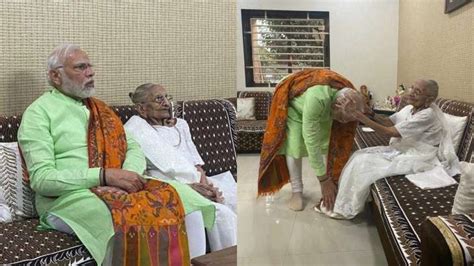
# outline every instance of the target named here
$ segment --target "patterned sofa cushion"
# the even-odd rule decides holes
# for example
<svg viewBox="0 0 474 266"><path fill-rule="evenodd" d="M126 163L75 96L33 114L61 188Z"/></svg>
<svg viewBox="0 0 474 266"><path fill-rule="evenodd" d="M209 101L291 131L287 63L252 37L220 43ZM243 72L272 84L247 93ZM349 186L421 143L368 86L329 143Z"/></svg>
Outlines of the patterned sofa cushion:
<svg viewBox="0 0 474 266"><path fill-rule="evenodd" d="M94 262L91 256L87 250L82 244L77 237L56 231L39 231L35 229L38 224L38 219L29 219L27 220L3 224L0 224L0 264L24 265L28 264L37 265L46 265L59 263L63 265L73 264L80 265Z"/></svg>
<svg viewBox="0 0 474 266"><path fill-rule="evenodd" d="M390 138L386 136L376 132L364 132L362 128L364 127L360 125L356 128L356 135L354 140L354 144L357 148L358 149L363 149L368 147L379 146L384 146L388 145Z"/></svg>
<svg viewBox="0 0 474 266"><path fill-rule="evenodd" d="M254 121L238 121L237 125L238 139L238 144L237 148L239 152L248 153L256 152L260 152L267 121L265 120L258 120Z"/></svg>
<svg viewBox="0 0 474 266"><path fill-rule="evenodd" d="M237 148L240 153L259 153L261 149L261 147L263 140L264 132L263 132L262 132L240 131L242 132L238 132L238 143Z"/></svg>

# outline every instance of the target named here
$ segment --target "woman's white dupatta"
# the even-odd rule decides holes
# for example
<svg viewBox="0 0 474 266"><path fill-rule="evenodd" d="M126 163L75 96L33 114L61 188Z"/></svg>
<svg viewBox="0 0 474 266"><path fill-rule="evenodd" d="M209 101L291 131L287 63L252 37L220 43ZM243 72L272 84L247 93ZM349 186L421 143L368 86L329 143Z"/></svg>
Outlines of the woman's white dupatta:
<svg viewBox="0 0 474 266"><path fill-rule="evenodd" d="M445 171L451 176L455 175L460 174L460 167L459 160L456 154L452 140L451 128L449 128L448 124L444 115L442 111L436 104L432 103L430 106L434 111L434 112L437 117L441 122L443 127L443 138L440 143L438 153L438 157Z"/></svg>
<svg viewBox="0 0 474 266"><path fill-rule="evenodd" d="M149 174L159 179L166 180L176 180L183 183L197 183L200 179L200 174L194 166L183 157L179 155L178 151L164 139L160 138L154 128L144 119L138 116L132 116L124 126L127 134L131 134L132 138L139 143L146 157L158 170L153 171Z"/></svg>

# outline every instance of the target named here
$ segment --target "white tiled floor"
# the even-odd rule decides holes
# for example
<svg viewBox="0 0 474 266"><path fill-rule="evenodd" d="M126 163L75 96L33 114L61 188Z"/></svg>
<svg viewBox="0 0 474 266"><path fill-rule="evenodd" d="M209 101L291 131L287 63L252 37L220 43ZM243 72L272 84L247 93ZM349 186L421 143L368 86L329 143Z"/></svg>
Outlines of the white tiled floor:
<svg viewBox="0 0 474 266"><path fill-rule="evenodd" d="M378 234L368 210L351 221L333 220L316 213L312 210L312 206L319 200L321 195L319 185L312 176L312 172L307 162L303 160L303 170L305 189L304 193L307 204L305 210L301 212L295 212L287 209L287 202L291 195L291 189L289 183L271 199L266 197L256 198L259 158L258 154L240 154L238 160L238 265L383 265L387 264Z"/></svg>

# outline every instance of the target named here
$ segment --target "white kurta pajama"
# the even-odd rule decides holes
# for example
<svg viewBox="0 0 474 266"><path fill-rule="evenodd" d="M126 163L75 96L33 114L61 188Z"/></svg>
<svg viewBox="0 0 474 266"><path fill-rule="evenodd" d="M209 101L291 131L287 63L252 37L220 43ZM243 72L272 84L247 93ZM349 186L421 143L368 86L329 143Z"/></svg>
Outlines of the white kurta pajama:
<svg viewBox="0 0 474 266"><path fill-rule="evenodd" d="M188 184L200 182L200 174L194 165L205 165L197 150L192 140L188 124L184 119L178 119L175 127L159 126L152 126L139 116L132 116L125 125L127 132L131 134L141 146L147 159L147 169L148 175L156 177L164 181L177 181ZM211 251L215 251L238 244L237 243L237 216L231 207L236 206L236 202L227 202L232 197L226 197L226 191L224 191L225 202L222 204L212 202L216 208L215 222L213 227L208 230L208 234ZM232 186L234 191L235 189L235 182L225 187ZM204 198L195 191L196 196Z"/></svg>
<svg viewBox="0 0 474 266"><path fill-rule="evenodd" d="M341 174L338 191L333 211L330 217L351 219L363 210L369 191L370 185L380 178L396 175L407 175L426 172L437 167L442 168L442 173L457 174L457 164L453 157L452 143L448 142L449 134L445 128L445 124L439 114L441 111L433 105L412 115L413 106L409 105L398 112L389 117L400 134L402 138L391 138L389 146L380 146L363 149L354 153L347 163ZM447 164L446 157L450 160Z"/></svg>

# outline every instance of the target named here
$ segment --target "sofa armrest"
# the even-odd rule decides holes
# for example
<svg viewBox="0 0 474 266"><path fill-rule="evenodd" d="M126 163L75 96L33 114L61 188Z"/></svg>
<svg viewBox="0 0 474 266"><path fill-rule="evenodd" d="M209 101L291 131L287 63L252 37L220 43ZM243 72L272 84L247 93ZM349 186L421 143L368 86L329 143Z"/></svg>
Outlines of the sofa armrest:
<svg viewBox="0 0 474 266"><path fill-rule="evenodd" d="M474 214L465 215L461 214L444 216L430 217L422 223L421 237L420 235L422 254L421 265L472 265L474 256Z"/></svg>

